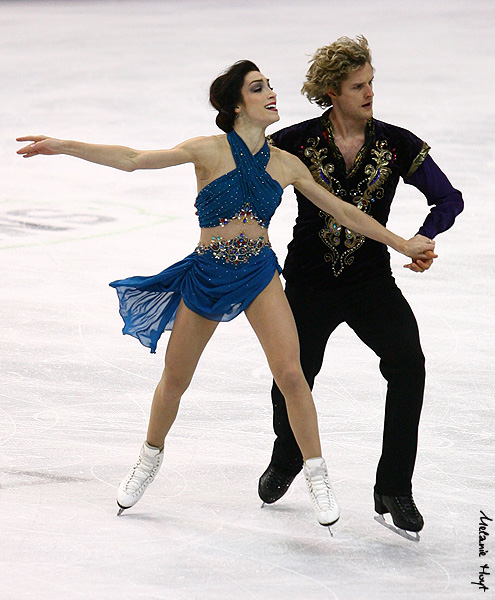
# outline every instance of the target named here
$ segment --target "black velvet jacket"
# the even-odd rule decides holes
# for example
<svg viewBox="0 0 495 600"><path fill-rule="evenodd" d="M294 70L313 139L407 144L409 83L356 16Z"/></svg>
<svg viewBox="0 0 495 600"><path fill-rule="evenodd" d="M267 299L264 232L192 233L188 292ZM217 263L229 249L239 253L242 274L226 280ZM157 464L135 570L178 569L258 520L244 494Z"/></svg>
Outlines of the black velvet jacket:
<svg viewBox="0 0 495 600"><path fill-rule="evenodd" d="M321 116L281 130L269 136L269 141L276 146L297 156L308 166L316 182L344 200L355 205L385 226L400 177L415 186L414 173L424 162L428 154L429 146L409 131L371 118L366 127L365 143L358 154L351 170L347 172L344 160L334 141L328 118L331 108ZM386 246L344 228L330 215L323 212L296 190L298 205L298 214L283 273L286 280L292 279L313 287L339 286L357 282L357 278L369 280L381 274L390 274L390 257ZM460 196L437 167L451 190ZM451 221L444 229L452 225L455 215L449 217Z"/></svg>

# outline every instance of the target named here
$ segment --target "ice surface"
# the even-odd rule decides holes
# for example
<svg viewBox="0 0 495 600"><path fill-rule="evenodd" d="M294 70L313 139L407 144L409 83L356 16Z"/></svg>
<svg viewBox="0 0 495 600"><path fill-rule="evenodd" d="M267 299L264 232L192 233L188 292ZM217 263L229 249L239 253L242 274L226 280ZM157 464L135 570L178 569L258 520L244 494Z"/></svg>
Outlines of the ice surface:
<svg viewBox="0 0 495 600"><path fill-rule="evenodd" d="M495 5L490 1L301 1L174 2L0 2L1 145L0 250L1 387L0 392L0 599L15 599L325 600L488 599L495 589L495 525L491 525L487 558L477 556L480 509L495 519L493 457L494 272L493 225ZM419 276L402 268L403 257L393 254L396 278L417 315L429 367L414 487L416 501L427 521L419 545L401 538L373 521L372 488L380 447L385 389L376 358L344 325L333 335L315 391L324 448L343 513L333 539L315 522L301 476L278 504L260 509L256 481L269 460L272 445L270 375L258 343L243 316L219 327L204 355L167 442L164 468L140 504L117 519L115 488L137 454L146 429L151 394L161 372L166 335L153 357L132 338L122 337L116 297L108 281L135 274L153 274L189 253L197 242L194 171L188 166L163 171L126 174L66 157L23 159L15 155L15 136L33 133L146 148L168 147L184 139L217 132L207 100L208 83L225 67L241 57L256 61L278 91L282 127L320 113L298 93L311 52L341 35L368 37L376 66L375 116L412 130L432 146L432 155L464 195L467 207L452 230L437 239L440 257L430 272ZM414 235L427 212L425 200L414 188L399 186L389 226L402 235ZM271 239L282 262L295 213L294 195L288 191L271 227ZM473 585L484 562L490 565L486 594Z"/></svg>

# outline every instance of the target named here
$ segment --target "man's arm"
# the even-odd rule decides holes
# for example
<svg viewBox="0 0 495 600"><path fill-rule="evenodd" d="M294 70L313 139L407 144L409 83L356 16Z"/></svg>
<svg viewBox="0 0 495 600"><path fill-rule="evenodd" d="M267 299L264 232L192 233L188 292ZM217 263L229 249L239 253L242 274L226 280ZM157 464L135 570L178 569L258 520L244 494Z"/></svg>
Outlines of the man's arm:
<svg viewBox="0 0 495 600"><path fill-rule="evenodd" d="M456 216L462 212L464 204L461 192L455 189L442 171L429 155L428 155L418 169L411 175L404 178L404 182L415 187L424 194L427 199L428 205L432 207L417 235L432 239L440 233L449 229L454 223ZM434 256L426 261L415 261L404 266L416 272L423 272L431 266Z"/></svg>
<svg viewBox="0 0 495 600"><path fill-rule="evenodd" d="M449 229L454 223L456 216L462 212L464 204L461 192L455 189L445 175L431 157L427 156L421 166L409 177L404 178L404 183L412 185L422 192L427 199L428 205L432 207L418 233L419 234L432 239L440 233Z"/></svg>

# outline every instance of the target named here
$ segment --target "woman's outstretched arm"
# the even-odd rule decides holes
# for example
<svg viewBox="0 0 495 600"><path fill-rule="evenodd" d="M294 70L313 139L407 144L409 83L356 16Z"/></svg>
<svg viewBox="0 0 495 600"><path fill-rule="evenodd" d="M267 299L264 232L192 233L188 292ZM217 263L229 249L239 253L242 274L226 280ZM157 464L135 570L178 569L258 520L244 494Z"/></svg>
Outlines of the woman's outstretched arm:
<svg viewBox="0 0 495 600"><path fill-rule="evenodd" d="M75 157L95 163L130 172L139 169L159 169L192 162L198 166L201 161L200 155L204 152L204 140L208 138L195 138L182 143L171 149L157 150L136 150L128 147L113 145L102 145L69 140L62 140L41 135L18 137L19 142L32 142L16 152L26 158L30 158L39 155L52 155L63 154Z"/></svg>
<svg viewBox="0 0 495 600"><path fill-rule="evenodd" d="M415 260L419 259L424 260L434 257L433 252L435 246L434 242L425 238L413 238L406 240L390 231L371 217L352 205L341 200L316 183L305 165L296 156L283 152L283 159L286 173L290 173L291 184L319 208L323 211L333 216L340 224L349 229L360 233L376 241L386 244L401 253Z"/></svg>

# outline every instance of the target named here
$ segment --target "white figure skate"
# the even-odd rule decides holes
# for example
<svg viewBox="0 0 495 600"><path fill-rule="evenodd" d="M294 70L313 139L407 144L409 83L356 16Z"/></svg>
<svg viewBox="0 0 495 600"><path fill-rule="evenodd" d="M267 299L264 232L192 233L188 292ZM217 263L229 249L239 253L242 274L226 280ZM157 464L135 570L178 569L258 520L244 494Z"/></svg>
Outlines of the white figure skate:
<svg viewBox="0 0 495 600"><path fill-rule="evenodd" d="M330 526L337 522L340 517L340 508L329 481L327 467L324 459L319 457L306 460L304 464L304 473L310 496L316 517L320 524L329 528L331 534Z"/></svg>
<svg viewBox="0 0 495 600"><path fill-rule="evenodd" d="M163 459L163 451L144 442L138 459L136 463L130 470L122 481L118 489L117 496L117 503L119 507L118 516L125 510L135 505L142 496L149 485L153 481L161 466Z"/></svg>

